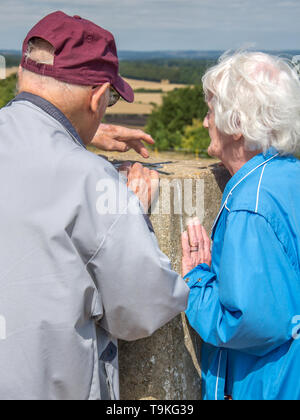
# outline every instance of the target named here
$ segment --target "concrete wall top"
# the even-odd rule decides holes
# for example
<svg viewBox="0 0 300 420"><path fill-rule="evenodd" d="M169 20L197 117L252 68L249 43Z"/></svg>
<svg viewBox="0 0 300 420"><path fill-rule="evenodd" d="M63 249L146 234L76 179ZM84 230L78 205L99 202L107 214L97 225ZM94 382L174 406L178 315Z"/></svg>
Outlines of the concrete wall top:
<svg viewBox="0 0 300 420"><path fill-rule="evenodd" d="M182 314L155 333L152 337L132 343L120 342L119 360L120 370L121 399L137 400L142 399L175 400L196 400L201 399L201 368L199 362L199 357L201 341L197 334L190 328L184 314ZM171 260L174 270L181 273L181 232L187 218L191 215L187 214L184 201L193 201L205 227L209 233L219 209L224 188L230 177L226 169L215 162L210 160L175 160L172 164L163 166L161 170L168 173L161 176L161 184L158 207L151 217L158 241L163 252L168 255ZM184 180L193 180L187 183L184 188ZM190 190L185 196L186 189ZM176 189L176 182L180 184ZM171 188L167 186L169 181ZM182 209L181 215L178 209Z"/></svg>

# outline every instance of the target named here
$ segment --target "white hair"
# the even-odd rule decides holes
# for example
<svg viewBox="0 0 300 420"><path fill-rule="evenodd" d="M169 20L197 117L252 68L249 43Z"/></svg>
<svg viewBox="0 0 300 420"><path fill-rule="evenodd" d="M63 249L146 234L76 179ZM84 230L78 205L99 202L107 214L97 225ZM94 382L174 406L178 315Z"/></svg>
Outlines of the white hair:
<svg viewBox="0 0 300 420"><path fill-rule="evenodd" d="M203 86L206 100L212 107L214 112L216 125L220 132L229 135L242 134L245 141L245 149L250 150L266 150L271 147L276 148L278 152L284 155L298 152L300 148L300 81L296 70L288 60L262 53L242 51L231 55L227 53L221 57L218 64L207 71L203 78Z"/></svg>

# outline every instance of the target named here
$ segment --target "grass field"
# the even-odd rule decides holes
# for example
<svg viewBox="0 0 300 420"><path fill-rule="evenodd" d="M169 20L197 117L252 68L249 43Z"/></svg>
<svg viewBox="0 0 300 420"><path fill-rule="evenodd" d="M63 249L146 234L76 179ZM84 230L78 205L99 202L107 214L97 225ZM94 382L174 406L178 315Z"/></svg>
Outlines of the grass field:
<svg viewBox="0 0 300 420"><path fill-rule="evenodd" d="M153 104L161 105L162 101L162 97L164 93L171 91L175 89L186 87L185 85L165 83L152 82L140 80L129 79L125 79L130 85L134 90L143 89L152 91L155 90L161 90L163 93L140 93L135 93L135 100L133 104L130 104L126 102L121 100L113 107L107 110L107 114L125 114L129 115L136 114L144 114L148 115L151 114L153 108Z"/></svg>
<svg viewBox="0 0 300 420"><path fill-rule="evenodd" d="M157 90L161 90L164 92L168 92L173 90L177 88L181 88L186 86L185 85L179 84L174 84L163 82L154 82L141 80L129 79L125 78L125 79L131 86L134 90L141 89Z"/></svg>
<svg viewBox="0 0 300 420"><path fill-rule="evenodd" d="M7 68L6 71L6 77L10 77L9 76L18 72L18 67L10 67L12 68Z"/></svg>

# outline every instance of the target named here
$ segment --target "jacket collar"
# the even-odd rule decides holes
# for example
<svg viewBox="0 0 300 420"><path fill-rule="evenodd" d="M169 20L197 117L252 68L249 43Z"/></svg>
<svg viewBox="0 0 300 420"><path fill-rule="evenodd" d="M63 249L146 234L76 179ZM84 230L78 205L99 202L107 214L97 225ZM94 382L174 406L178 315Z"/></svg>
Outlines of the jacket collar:
<svg viewBox="0 0 300 420"><path fill-rule="evenodd" d="M45 99L39 96L32 94L28 92L22 92L13 99L7 106L15 102L22 101L27 101L31 103L41 109L60 123L65 129L72 137L76 143L79 143L82 147L86 148L82 140L74 127L71 123L69 119L55 106L51 103Z"/></svg>
<svg viewBox="0 0 300 420"><path fill-rule="evenodd" d="M270 148L264 153L259 154L255 156L240 168L240 170L234 174L227 184L225 188L223 196L222 203L223 204L232 190L236 185L242 181L244 177L245 177L257 168L269 160L276 157L279 154L275 148Z"/></svg>
<svg viewBox="0 0 300 420"><path fill-rule="evenodd" d="M255 156L245 164L242 167L230 180L227 184L223 195L221 207L219 212L216 218L212 228L211 238L214 238L215 229L222 213L227 203L227 201L230 196L235 188L242 182L253 172L257 169L273 159L274 159L279 155L278 151L274 148L270 148L264 153L259 154Z"/></svg>

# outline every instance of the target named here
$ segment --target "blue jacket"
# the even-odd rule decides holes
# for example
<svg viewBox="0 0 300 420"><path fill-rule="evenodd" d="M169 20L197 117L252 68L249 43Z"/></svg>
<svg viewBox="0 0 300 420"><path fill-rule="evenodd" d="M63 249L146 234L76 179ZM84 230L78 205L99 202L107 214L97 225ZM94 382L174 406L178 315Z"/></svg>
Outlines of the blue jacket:
<svg viewBox="0 0 300 420"><path fill-rule="evenodd" d="M300 227L300 161L293 157L281 157L271 148L267 153L258 155L244 165L227 184L223 197L222 206L213 230L212 264L211 268L204 264L198 266L186 276L191 292L186 313L190 323L204 341L202 351L203 397L207 400L217 399L222 400L228 393L235 400L300 400L300 394Z"/></svg>

